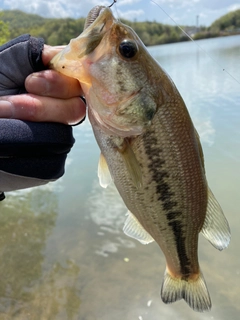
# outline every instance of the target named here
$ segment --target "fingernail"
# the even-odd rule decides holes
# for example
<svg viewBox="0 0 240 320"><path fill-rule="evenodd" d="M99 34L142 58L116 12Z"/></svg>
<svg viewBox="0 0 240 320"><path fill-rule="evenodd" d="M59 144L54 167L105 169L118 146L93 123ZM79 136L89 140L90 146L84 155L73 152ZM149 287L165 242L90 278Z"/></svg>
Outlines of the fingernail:
<svg viewBox="0 0 240 320"><path fill-rule="evenodd" d="M13 106L11 102L4 100L0 100L0 118L13 118Z"/></svg>
<svg viewBox="0 0 240 320"><path fill-rule="evenodd" d="M45 78L44 77L44 71L41 72L32 74L27 77L25 84L27 90L32 93L45 94L48 92L48 84Z"/></svg>

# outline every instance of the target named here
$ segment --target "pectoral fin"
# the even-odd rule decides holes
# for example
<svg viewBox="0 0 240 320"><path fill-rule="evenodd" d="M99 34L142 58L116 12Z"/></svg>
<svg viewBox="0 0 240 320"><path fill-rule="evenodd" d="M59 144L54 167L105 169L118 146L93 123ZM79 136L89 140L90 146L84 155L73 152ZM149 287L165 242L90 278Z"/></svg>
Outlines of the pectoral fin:
<svg viewBox="0 0 240 320"><path fill-rule="evenodd" d="M139 241L143 244L147 244L153 242L154 240L151 236L142 226L134 215L129 211L128 210L127 217L127 218L123 228L124 233L130 237L131 237Z"/></svg>
<svg viewBox="0 0 240 320"><path fill-rule="evenodd" d="M209 188L208 193L208 203L206 216L203 227L201 231L204 236L213 246L219 250L222 250L228 246L230 241L231 236L230 231L229 225L227 221L219 204L215 198L211 190Z"/></svg>
<svg viewBox="0 0 240 320"><path fill-rule="evenodd" d="M98 165L98 174L99 182L101 186L101 187L106 188L111 183L112 179L108 166L108 165L105 158L101 152Z"/></svg>
<svg viewBox="0 0 240 320"><path fill-rule="evenodd" d="M119 150L123 158L127 169L133 183L138 190L142 185L142 173L141 168L134 153L130 144L128 140L126 139L125 139L123 144Z"/></svg>

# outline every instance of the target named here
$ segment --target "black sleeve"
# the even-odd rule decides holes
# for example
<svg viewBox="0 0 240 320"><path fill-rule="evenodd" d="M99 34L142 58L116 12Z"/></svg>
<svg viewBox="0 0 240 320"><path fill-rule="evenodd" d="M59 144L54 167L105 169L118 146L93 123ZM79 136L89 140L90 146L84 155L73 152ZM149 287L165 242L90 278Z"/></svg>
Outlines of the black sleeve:
<svg viewBox="0 0 240 320"><path fill-rule="evenodd" d="M18 94L26 92L24 85L25 80L27 76L33 72L39 71L45 69L41 59L44 42L43 38L36 38L32 37L28 34L18 37L1 46L0 49L0 96Z"/></svg>

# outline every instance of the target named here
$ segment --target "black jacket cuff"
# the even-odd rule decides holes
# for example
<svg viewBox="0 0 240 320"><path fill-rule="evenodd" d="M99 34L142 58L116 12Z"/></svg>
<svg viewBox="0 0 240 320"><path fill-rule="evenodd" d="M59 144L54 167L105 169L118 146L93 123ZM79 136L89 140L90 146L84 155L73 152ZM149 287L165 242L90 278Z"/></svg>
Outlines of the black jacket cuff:
<svg viewBox="0 0 240 320"><path fill-rule="evenodd" d="M44 40L41 38L36 38L32 37L28 34L26 34L18 37L1 46L0 47L0 96L18 94L26 92L25 86L24 85L26 77L31 73L45 69L41 58L44 45Z"/></svg>

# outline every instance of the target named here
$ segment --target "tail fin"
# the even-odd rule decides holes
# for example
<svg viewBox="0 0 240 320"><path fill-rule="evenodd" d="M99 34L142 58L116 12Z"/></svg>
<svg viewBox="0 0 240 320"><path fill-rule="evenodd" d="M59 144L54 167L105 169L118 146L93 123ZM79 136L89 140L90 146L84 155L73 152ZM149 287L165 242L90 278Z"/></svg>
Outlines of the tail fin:
<svg viewBox="0 0 240 320"><path fill-rule="evenodd" d="M167 304L172 303L183 298L191 308L195 311L202 312L211 310L211 301L205 281L202 274L199 272L199 277L195 280L190 279L188 280L182 280L178 278L173 278L166 270L161 290L161 297L163 302Z"/></svg>

